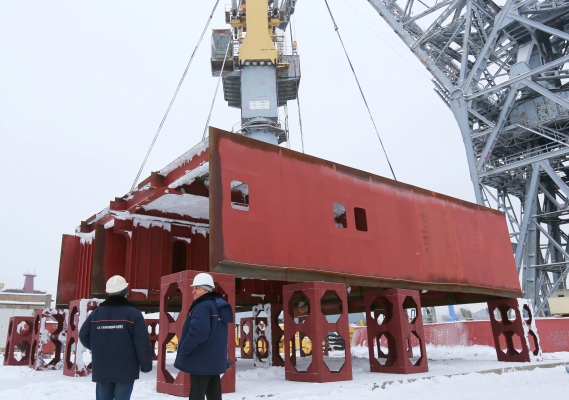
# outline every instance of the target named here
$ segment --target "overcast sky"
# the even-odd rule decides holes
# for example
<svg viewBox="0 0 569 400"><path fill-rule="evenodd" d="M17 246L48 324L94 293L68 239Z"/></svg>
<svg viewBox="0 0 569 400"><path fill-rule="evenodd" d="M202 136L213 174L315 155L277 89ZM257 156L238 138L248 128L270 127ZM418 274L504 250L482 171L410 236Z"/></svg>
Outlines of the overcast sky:
<svg viewBox="0 0 569 400"><path fill-rule="evenodd" d="M3 177L0 205L0 282L11 288L23 287L23 273L29 270L38 274L36 288L55 294L62 235L73 233L75 227L129 189L216 0L90 1L1 0L0 7L0 167ZM474 202L463 143L453 115L435 93L427 71L365 0L328 0L399 181ZM385 158L334 29L323 0L298 0L293 31L299 47L302 75L300 94L305 149L308 154L391 178ZM210 34L208 30L142 176L160 169L201 140L217 80L211 77L209 61ZM220 91L210 125L228 130L241 119L239 110L228 108ZM296 102L289 102L292 150L301 150ZM223 13L226 1L220 3L209 29L226 28Z"/></svg>

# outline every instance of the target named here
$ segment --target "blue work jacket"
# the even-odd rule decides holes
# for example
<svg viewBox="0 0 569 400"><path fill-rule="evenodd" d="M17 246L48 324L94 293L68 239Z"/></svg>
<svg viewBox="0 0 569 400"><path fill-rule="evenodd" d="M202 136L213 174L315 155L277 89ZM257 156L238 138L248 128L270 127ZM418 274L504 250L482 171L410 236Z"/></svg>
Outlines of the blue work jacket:
<svg viewBox="0 0 569 400"><path fill-rule="evenodd" d="M227 370L228 350L228 324L233 322L233 311L230 304L225 301L219 293L211 292L203 295L194 301L190 309L183 327L182 333L174 366L181 371L196 375L218 375L223 373Z"/></svg>
<svg viewBox="0 0 569 400"><path fill-rule="evenodd" d="M137 307L122 296L111 296L93 311L82 325L79 335L79 339L84 346L92 351L92 381L98 382L131 381L139 378L139 371L148 372L152 371L152 350L144 317Z"/></svg>

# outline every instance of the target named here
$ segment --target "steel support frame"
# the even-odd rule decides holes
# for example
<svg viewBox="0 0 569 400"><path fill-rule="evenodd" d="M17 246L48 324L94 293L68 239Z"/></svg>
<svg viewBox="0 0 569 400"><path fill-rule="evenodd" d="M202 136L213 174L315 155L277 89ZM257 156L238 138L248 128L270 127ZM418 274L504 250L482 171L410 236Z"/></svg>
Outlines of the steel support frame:
<svg viewBox="0 0 569 400"><path fill-rule="evenodd" d="M149 334L150 343L152 351L152 360L157 362L158 358L158 347L157 347L159 336L159 319L145 319L145 323L148 330Z"/></svg>
<svg viewBox="0 0 569 400"><path fill-rule="evenodd" d="M63 362L62 354L66 346L66 341L68 318L69 313L68 310L48 309L34 311L34 321L31 354L29 367L36 370L59 370L63 369ZM53 346L54 356L48 363L44 359L46 347L51 344ZM47 322L56 323L55 329L48 329Z"/></svg>
<svg viewBox="0 0 569 400"><path fill-rule="evenodd" d="M284 327L285 367L285 379L293 381L314 382L320 383L352 380L352 372L348 316L347 289L345 284L322 282L307 282L283 286ZM338 370L330 369L326 340L330 331L337 332L344 341L344 362ZM339 318L334 322L329 322L323 312L321 300L330 292L334 293L341 302ZM312 344L312 349L303 362L309 364L305 369L299 368L300 362L296 356L296 342L302 348L303 335L308 336ZM304 319L294 314L299 307L305 307Z"/></svg>
<svg viewBox="0 0 569 400"><path fill-rule="evenodd" d="M33 323L34 319L30 316L14 316L9 319L4 356L3 365L8 366L21 366L28 365L30 357L32 344ZM16 347L21 354L19 361L15 356L15 351Z"/></svg>
<svg viewBox="0 0 569 400"><path fill-rule="evenodd" d="M423 373L428 371L428 365L419 291L396 289L371 292L365 294L365 304L368 340L370 371L374 372L404 374ZM415 318L410 322L406 308L415 309ZM419 356L415 361L413 347L417 347ZM386 348L387 352L383 351L382 347Z"/></svg>
<svg viewBox="0 0 569 400"><path fill-rule="evenodd" d="M557 203L557 212L568 212L569 171L565 175L565 165L569 158L569 92L559 72L569 60L569 34L556 28L569 22L569 9L552 0L519 2L508 0L502 8L480 0L461 0L440 2L431 7L423 3L392 0L367 0L432 74L436 91L453 112L463 139L476 201L480 204L495 207L506 213L514 247L516 263L525 297L533 300L538 314L549 315L546 299L567 280L568 267L562 267L559 274L553 274L546 268L533 268L537 265L569 262L567 228L557 222L540 217L544 212L544 202L550 209ZM540 104L533 119L522 112L534 100ZM511 197L517 198L521 206L520 212L515 213ZM544 190L550 183L556 187L552 190ZM419 23L429 27L423 30ZM540 113L545 109L548 116Z"/></svg>
<svg viewBox="0 0 569 400"><path fill-rule="evenodd" d="M83 354L86 350L79 339L79 332L89 313L98 307L103 300L99 299L81 299L69 302L69 309L66 337L67 340L65 348L63 371L64 376L77 377L81 377L90 375L92 370L92 363L85 363L83 359Z"/></svg>
<svg viewBox="0 0 569 400"><path fill-rule="evenodd" d="M283 352L284 350L284 329L280 326L279 322L279 318L283 310L283 305L280 303L271 303L270 306L269 320L270 334L270 342L272 353L271 365L276 366L285 367L284 354L281 357L280 353L280 346L281 340L283 343ZM283 320L284 322L284 315Z"/></svg>
<svg viewBox="0 0 569 400"><path fill-rule="evenodd" d="M192 289L191 285L194 278L200 271L187 270L182 272L164 276L161 279L160 293L159 344L157 370L157 383L156 388L157 392L184 397L189 396L190 386L190 375L181 371L174 378L166 367L166 346L176 336L180 341L184 340L181 336L184 323L187 315L193 302ZM211 273L216 285L215 291L225 294L225 299L235 311L235 276L226 274ZM235 392L235 364L227 369L221 378L222 392L227 393ZM228 359L235 362L235 324L231 322L228 326ZM171 308L180 311L176 320L171 313Z"/></svg>
<svg viewBox="0 0 569 400"><path fill-rule="evenodd" d="M271 304L260 304L252 307L253 321L253 338L255 361L255 366L270 366L272 362L273 348L272 344L271 329L272 326L270 318L271 312ZM267 316L265 317L260 316L261 312L265 312Z"/></svg>
<svg viewBox="0 0 569 400"><path fill-rule="evenodd" d="M527 299L503 299L503 300L488 301L488 307L496 351L498 360L505 362L520 362L543 361L541 345L534 317L532 301Z"/></svg>
<svg viewBox="0 0 569 400"><path fill-rule="evenodd" d="M270 304L261 304L252 307L252 311L253 317L249 318L249 326L252 330L249 334L251 345L248 356L243 357L244 352L242 347L241 353L243 358L255 358L255 365L268 366L276 366L285 367L285 362L283 357L280 352L282 342L284 352L284 330L279 324L279 318L283 310L282 303L272 303ZM262 312L266 313L266 317L259 316Z"/></svg>
<svg viewBox="0 0 569 400"><path fill-rule="evenodd" d="M254 328L253 321L253 317L240 318L240 322L239 331L240 329L239 340L240 354L242 359L254 359L254 351L253 332Z"/></svg>

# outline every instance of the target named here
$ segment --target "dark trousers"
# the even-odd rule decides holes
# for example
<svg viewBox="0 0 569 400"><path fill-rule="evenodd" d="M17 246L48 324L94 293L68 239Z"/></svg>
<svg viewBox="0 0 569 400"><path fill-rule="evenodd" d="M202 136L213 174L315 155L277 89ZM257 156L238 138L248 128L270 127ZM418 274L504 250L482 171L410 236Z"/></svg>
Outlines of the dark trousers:
<svg viewBox="0 0 569 400"><path fill-rule="evenodd" d="M96 382L96 400L130 400L133 389L134 384L134 380L130 381L110 382Z"/></svg>
<svg viewBox="0 0 569 400"><path fill-rule="evenodd" d="M220 377L219 375L196 375L190 374L190 387L189 400L204 400L207 396L207 400L222 400L222 393Z"/></svg>

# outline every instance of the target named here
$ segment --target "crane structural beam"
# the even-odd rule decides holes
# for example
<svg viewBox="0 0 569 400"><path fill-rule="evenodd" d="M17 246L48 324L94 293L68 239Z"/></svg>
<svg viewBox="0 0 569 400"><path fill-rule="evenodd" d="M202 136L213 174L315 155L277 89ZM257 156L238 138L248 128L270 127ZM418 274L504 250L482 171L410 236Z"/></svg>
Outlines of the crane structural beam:
<svg viewBox="0 0 569 400"><path fill-rule="evenodd" d="M285 142L287 138L286 125L279 120L278 108L286 105L288 101L297 98L301 74L296 42L287 44L285 32L296 5L296 0L243 0L234 2L226 11L226 22L232 27L228 29L214 29L212 35L211 69L213 77L222 75L224 96L230 107L241 109L241 120L232 131L242 135L276 145Z"/></svg>
<svg viewBox="0 0 569 400"><path fill-rule="evenodd" d="M496 208L505 213L524 297L534 300L537 315L551 315L548 299L556 296L559 290L565 288L569 271L569 94L569 0L507 0L499 4L490 0L367 0L370 4L390 26L433 76L434 89L454 114L464 143L470 175L477 203Z"/></svg>

